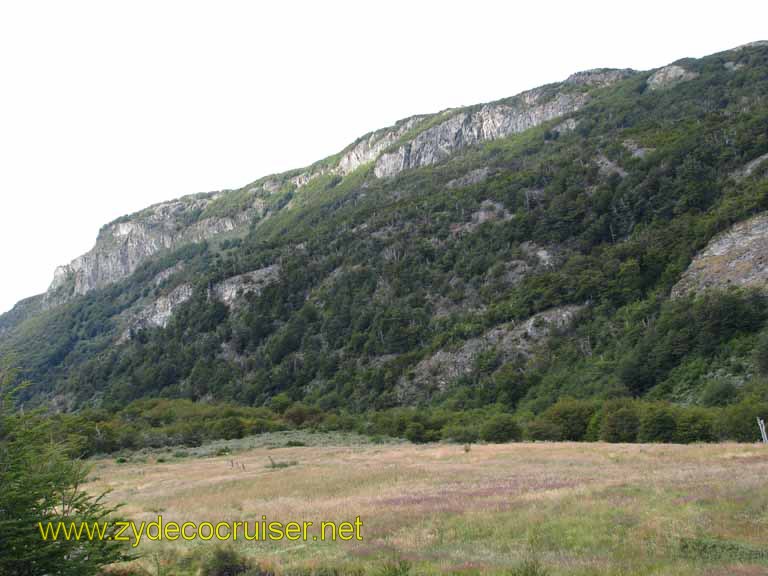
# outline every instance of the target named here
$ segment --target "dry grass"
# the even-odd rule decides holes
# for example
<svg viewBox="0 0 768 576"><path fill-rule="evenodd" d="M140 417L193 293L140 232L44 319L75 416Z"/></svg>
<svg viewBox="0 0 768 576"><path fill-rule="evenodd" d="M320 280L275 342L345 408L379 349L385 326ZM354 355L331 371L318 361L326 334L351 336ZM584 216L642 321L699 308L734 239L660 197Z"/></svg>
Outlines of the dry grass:
<svg viewBox="0 0 768 576"><path fill-rule="evenodd" d="M372 445L258 448L228 456L179 460L168 463L121 464L98 460L90 490L112 489L110 500L126 503L122 513L135 520L154 520L159 512L167 522L270 519L284 521L363 520L363 543L282 542L237 544L244 553L283 567L321 563L340 565L404 558L411 561L419 573L497 572L534 553L553 574L768 574L768 479L768 448L758 445L637 445L541 443L473 446L467 453L461 445ZM213 543L143 542L139 550L150 555L194 551ZM270 457L275 461L297 461L296 466L269 468Z"/></svg>

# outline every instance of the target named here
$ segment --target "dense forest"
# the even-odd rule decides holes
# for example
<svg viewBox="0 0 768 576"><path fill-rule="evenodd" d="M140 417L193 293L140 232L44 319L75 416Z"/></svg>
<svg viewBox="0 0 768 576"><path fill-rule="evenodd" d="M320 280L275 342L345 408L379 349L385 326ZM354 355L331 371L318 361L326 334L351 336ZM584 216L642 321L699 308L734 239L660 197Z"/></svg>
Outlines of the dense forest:
<svg viewBox="0 0 768 576"><path fill-rule="evenodd" d="M768 415L768 292L759 287L694 291L672 297L671 292L699 250L732 225L768 209L767 162L739 179L733 175L768 151L768 46L754 46L678 63L697 76L658 91L649 88L647 71L594 90L586 106L569 115L571 130L558 118L512 136L466 147L442 162L379 179L369 163L346 175L324 173L299 188L286 175L268 201L267 210L235 233L173 248L143 262L131 276L44 310L15 310L0 318L0 354L13 356L31 385L20 394L24 404L50 406L86 455L140 446L185 444L295 427L348 430L427 441L441 438L458 441L530 439L687 442L725 439L756 440L755 415ZM121 319L134 305L187 283L193 295L175 309L166 327L145 327L121 338ZM211 295L213 286L231 277L278 265L278 279L231 307ZM539 314L572 309L574 318L512 346L506 336ZM249 186L225 195L188 219L238 214L252 199ZM428 367L450 362L480 341L457 372L439 380ZM164 270L174 270L160 282L155 281Z"/></svg>

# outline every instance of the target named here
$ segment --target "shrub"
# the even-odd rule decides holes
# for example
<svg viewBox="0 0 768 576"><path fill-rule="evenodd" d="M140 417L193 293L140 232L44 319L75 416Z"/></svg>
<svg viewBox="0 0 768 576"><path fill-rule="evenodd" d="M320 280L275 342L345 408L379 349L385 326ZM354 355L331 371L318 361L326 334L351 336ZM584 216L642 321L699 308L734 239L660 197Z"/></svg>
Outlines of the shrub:
<svg viewBox="0 0 768 576"><path fill-rule="evenodd" d="M704 442L710 442L715 440L714 418L711 412L707 410L699 408L691 408L681 411L678 415L675 441L681 443Z"/></svg>
<svg viewBox="0 0 768 576"><path fill-rule="evenodd" d="M623 442L635 442L637 438L639 426L639 420L638 411L636 405L633 401L624 399L619 399L606 402L603 408L602 420L600 428L600 437L603 441L616 443Z"/></svg>
<svg viewBox="0 0 768 576"><path fill-rule="evenodd" d="M761 333L757 340L753 353L755 364L761 375L768 376L768 330Z"/></svg>
<svg viewBox="0 0 768 576"><path fill-rule="evenodd" d="M666 443L673 442L676 436L677 424L674 412L670 406L663 404L653 404L648 406L642 411L638 433L638 440L641 442L649 442Z"/></svg>
<svg viewBox="0 0 768 576"><path fill-rule="evenodd" d="M513 441L520 441L522 437L522 433L521 429L513 417L508 414L498 414L489 418L487 422L482 426L480 436L484 441L496 443L503 443Z"/></svg>
<svg viewBox="0 0 768 576"><path fill-rule="evenodd" d="M458 443L475 443L479 438L479 433L476 427L471 427L466 425L456 424L449 424L442 429L442 439Z"/></svg>
<svg viewBox="0 0 768 576"><path fill-rule="evenodd" d="M411 422L407 427L405 431L405 438L414 443L424 443L428 441L426 429L424 425L418 422Z"/></svg>
<svg viewBox="0 0 768 576"><path fill-rule="evenodd" d="M564 439L564 433L562 427L548 418L539 417L528 424L527 431L528 437L533 440L550 441L560 441Z"/></svg>
<svg viewBox="0 0 768 576"><path fill-rule="evenodd" d="M215 421L211 428L211 434L213 438L230 440L240 438L244 435L244 427L240 418L233 416Z"/></svg>
<svg viewBox="0 0 768 576"><path fill-rule="evenodd" d="M734 384L726 380L716 380L708 383L704 388L701 395L701 403L706 406L723 406L732 403L737 397L738 391Z"/></svg>
<svg viewBox="0 0 768 576"><path fill-rule="evenodd" d="M563 398L543 412L538 419L541 423L540 433L553 435L557 437L541 438L542 439L580 441L585 437L589 422L597 407L595 402L570 398Z"/></svg>
<svg viewBox="0 0 768 576"><path fill-rule="evenodd" d="M754 402L746 399L741 402L724 408L717 419L716 426L718 437L722 439L735 440L741 442L755 442L760 440L760 434L756 421L757 417L768 419L768 404Z"/></svg>
<svg viewBox="0 0 768 576"><path fill-rule="evenodd" d="M249 568L248 562L239 555L234 549L226 547L220 547L214 549L203 565L202 572L205 576L236 576L246 573Z"/></svg>

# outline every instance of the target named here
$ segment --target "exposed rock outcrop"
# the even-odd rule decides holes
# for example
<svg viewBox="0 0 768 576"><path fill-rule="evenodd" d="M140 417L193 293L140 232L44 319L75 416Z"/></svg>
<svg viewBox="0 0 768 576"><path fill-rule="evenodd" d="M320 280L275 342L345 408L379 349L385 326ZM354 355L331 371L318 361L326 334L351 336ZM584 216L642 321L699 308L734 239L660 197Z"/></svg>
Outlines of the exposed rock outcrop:
<svg viewBox="0 0 768 576"><path fill-rule="evenodd" d="M747 287L754 287L768 290L768 211L747 220L736 224L729 230L713 239L702 252L697 255L672 291L672 296L677 297L691 293L697 293L710 288L726 288L730 286Z"/></svg>
<svg viewBox="0 0 768 576"><path fill-rule="evenodd" d="M404 170L434 164L444 160L456 151L480 142L506 137L526 130L553 119L579 110L588 101L588 94L583 92L561 92L549 97L542 88L521 94L511 103L486 104L476 111L460 111L443 122L420 133L412 140L400 146L394 151L382 154L376 162L374 174L381 178L394 176Z"/></svg>
<svg viewBox="0 0 768 576"><path fill-rule="evenodd" d="M568 77L565 82L571 84L599 87L608 86L635 74L636 72L631 69L621 69L599 68L575 73Z"/></svg>
<svg viewBox="0 0 768 576"><path fill-rule="evenodd" d="M124 315L128 317L124 321L127 326L121 337L121 341L130 338L131 331L149 328L166 328L176 308L190 299L194 291L190 284L185 283L176 287L167 294L161 295L138 310L129 311ZM277 281L279 277L280 266L276 264L250 272L228 278L214 285L211 290L211 295L230 307L236 306L238 301L247 294L259 294L267 286ZM155 285L160 284L157 280L168 272L173 273L179 270L177 265L162 272L155 279Z"/></svg>
<svg viewBox="0 0 768 576"><path fill-rule="evenodd" d="M241 298L247 294L260 294L263 289L270 284L274 283L279 278L280 266L276 264L261 269L228 278L214 286L213 291L216 297L228 306L233 306Z"/></svg>
<svg viewBox="0 0 768 576"><path fill-rule="evenodd" d="M679 65L673 64L662 68L653 73L647 80L647 84L650 90L656 90L666 88L680 83L686 81L694 79L699 75L697 73L686 69Z"/></svg>
<svg viewBox="0 0 768 576"><path fill-rule="evenodd" d="M596 161L600 174L606 177L615 174L622 178L627 177L627 172L617 164L601 153L597 156Z"/></svg>
<svg viewBox="0 0 768 576"><path fill-rule="evenodd" d="M489 200L482 201L478 210L472 213L470 221L452 225L450 229L452 234L456 235L467 232L471 232L478 228L481 224L491 221L508 220L514 217L502 204Z"/></svg>
<svg viewBox="0 0 768 576"><path fill-rule="evenodd" d="M648 147L644 147L639 144L633 140L627 139L622 142L622 145L630 152L633 157L638 158L645 158L649 154L656 150L654 148Z"/></svg>
<svg viewBox="0 0 768 576"><path fill-rule="evenodd" d="M764 162L768 162L768 152L752 160L738 170L730 175L737 180L740 180L748 177L752 175Z"/></svg>
<svg viewBox="0 0 768 576"><path fill-rule="evenodd" d="M186 283L178 286L167 294L159 297L136 313L129 323L129 329L123 334L122 339L129 337L130 331L154 327L166 327L172 316L174 310L192 297L193 289L191 285Z"/></svg>
<svg viewBox="0 0 768 576"><path fill-rule="evenodd" d="M377 131L362 139L351 147L348 151L344 153L339 161L336 173L343 175L350 173L362 165L373 161L383 152L409 131L423 121L425 116L410 118L397 124L393 128Z"/></svg>
<svg viewBox="0 0 768 576"><path fill-rule="evenodd" d="M424 120L427 116L415 116L396 123L393 127L379 130L361 138L343 152L337 164L318 168L311 168L294 177L290 181L298 188L303 187L316 177L327 174L332 174L344 176L352 172L361 166L375 160L383 152L394 144L408 132Z"/></svg>
<svg viewBox="0 0 768 576"><path fill-rule="evenodd" d="M479 355L490 350L495 350L501 362L507 362L519 357L525 359L531 355L536 344L542 341L555 330L565 328L570 325L576 315L584 307L571 305L547 310L535 315L523 322L517 323L513 322L501 325L488 331L482 335L468 340L457 350L441 350L418 363L407 377L402 378L398 384L398 396L401 401L411 401L423 394L425 390L445 390L460 377L471 374L474 369Z"/></svg>
<svg viewBox="0 0 768 576"><path fill-rule="evenodd" d="M452 189L465 187L480 183L486 180L490 174L490 170L488 167L485 167L472 170L460 177L453 179L446 183L446 188Z"/></svg>
<svg viewBox="0 0 768 576"><path fill-rule="evenodd" d="M193 196L178 200L158 204L130 217L119 220L102 228L93 249L75 259L71 263L57 268L48 291L49 300L62 301L76 295L82 295L94 289L106 286L131 274L146 259L162 250L208 239L219 234L231 231L249 221L257 212L257 207L253 206L231 217L211 217L195 220L219 194L204 196Z"/></svg>

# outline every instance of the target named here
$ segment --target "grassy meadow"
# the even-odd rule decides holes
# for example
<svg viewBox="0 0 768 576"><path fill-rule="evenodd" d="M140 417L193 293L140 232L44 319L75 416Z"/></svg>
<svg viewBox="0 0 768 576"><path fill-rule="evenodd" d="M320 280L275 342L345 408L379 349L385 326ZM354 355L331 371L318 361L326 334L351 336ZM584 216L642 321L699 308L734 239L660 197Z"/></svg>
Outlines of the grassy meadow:
<svg viewBox="0 0 768 576"><path fill-rule="evenodd" d="M768 448L754 444L659 445L588 443L523 443L487 445L376 443L355 435L291 433L263 435L194 449L134 454L127 458L96 460L87 488L91 491L111 490L108 500L125 503L121 514L135 521L153 521L161 513L165 522L243 520L314 521L363 519L362 542L235 542L236 551L276 574L570 574L747 575L768 574ZM197 574L200 560L219 545L209 541L143 542L136 548L142 555L129 568L145 574Z"/></svg>

